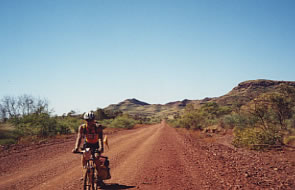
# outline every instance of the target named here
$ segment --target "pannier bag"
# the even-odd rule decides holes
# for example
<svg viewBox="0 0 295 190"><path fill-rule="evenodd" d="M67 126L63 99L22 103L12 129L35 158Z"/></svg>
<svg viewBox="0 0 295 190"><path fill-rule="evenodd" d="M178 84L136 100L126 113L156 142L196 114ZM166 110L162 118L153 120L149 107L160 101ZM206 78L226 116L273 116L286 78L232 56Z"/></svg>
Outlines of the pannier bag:
<svg viewBox="0 0 295 190"><path fill-rule="evenodd" d="M106 180L111 178L110 172L109 163L108 157L101 156L99 160L100 166L99 164L98 171L98 175L102 180Z"/></svg>

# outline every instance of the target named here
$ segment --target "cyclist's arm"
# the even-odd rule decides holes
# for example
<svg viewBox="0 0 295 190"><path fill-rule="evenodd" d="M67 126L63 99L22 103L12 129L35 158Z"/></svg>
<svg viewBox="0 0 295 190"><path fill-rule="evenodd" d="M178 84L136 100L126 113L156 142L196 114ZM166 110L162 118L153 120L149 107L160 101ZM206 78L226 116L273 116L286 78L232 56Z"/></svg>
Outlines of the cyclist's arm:
<svg viewBox="0 0 295 190"><path fill-rule="evenodd" d="M79 126L78 131L78 132L75 145L75 150L78 150L80 146L82 137L83 135L83 130L82 126Z"/></svg>
<svg viewBox="0 0 295 190"><path fill-rule="evenodd" d="M101 146L102 153L104 149L103 138L103 127L104 126L100 125L98 127L98 136L99 140L98 138L99 146L100 148Z"/></svg>

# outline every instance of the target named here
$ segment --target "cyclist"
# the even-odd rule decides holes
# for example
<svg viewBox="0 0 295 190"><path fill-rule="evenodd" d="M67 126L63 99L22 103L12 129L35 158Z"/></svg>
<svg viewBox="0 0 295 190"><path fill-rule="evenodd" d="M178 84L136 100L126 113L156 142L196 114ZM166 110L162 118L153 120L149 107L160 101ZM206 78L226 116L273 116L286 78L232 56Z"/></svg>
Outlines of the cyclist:
<svg viewBox="0 0 295 190"><path fill-rule="evenodd" d="M72 152L78 152L81 142L82 138L84 138L84 142L83 149L85 150L87 149L85 148L96 149L101 153L103 153L104 149L103 140L103 126L99 124L95 121L95 117L94 113L91 111L84 114L83 118L86 122L86 124L83 124L79 126L78 130L78 134L76 140L75 147ZM87 151L83 154L82 159L82 163L83 167L85 169L87 160L89 159L91 155L91 151ZM97 172L99 169L99 159L95 157L95 163L97 167Z"/></svg>

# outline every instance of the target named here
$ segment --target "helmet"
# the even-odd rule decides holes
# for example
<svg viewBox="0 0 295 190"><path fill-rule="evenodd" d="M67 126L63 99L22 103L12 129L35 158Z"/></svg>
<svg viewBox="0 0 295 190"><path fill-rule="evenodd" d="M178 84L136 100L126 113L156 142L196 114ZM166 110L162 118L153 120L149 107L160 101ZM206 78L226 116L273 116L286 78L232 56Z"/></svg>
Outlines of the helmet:
<svg viewBox="0 0 295 190"><path fill-rule="evenodd" d="M95 116L93 112L94 111L89 111L91 112L86 112L83 117L84 120L94 120Z"/></svg>

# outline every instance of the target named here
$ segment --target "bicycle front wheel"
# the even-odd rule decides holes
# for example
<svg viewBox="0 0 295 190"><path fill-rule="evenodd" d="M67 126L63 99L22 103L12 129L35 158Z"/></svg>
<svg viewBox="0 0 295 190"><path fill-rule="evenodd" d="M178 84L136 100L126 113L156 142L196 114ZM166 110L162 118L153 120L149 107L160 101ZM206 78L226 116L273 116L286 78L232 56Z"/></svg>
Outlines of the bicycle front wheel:
<svg viewBox="0 0 295 190"><path fill-rule="evenodd" d="M92 171L91 173L92 169L87 169L84 176L84 186L83 186L84 188L82 189L87 190L97 190L94 188L94 184L93 173Z"/></svg>
<svg viewBox="0 0 295 190"><path fill-rule="evenodd" d="M91 177L91 182L92 190L97 190L97 184L96 173L96 169L94 168L92 168Z"/></svg>

